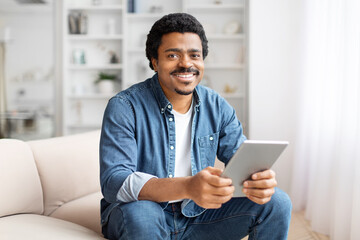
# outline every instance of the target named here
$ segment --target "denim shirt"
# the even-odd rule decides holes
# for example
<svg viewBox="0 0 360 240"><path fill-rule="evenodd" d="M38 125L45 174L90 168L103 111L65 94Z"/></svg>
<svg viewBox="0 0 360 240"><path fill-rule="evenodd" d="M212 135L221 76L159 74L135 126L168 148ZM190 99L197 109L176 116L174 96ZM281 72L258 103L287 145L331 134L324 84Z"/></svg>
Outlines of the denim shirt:
<svg viewBox="0 0 360 240"><path fill-rule="evenodd" d="M151 177L166 178L174 176L175 166L175 126L174 117L171 111L173 106L166 97L159 83L157 73L154 76L119 93L109 100L104 114L100 144L100 180L102 193L104 197L101 201L101 211L102 225L106 224L111 210L118 205L131 201L136 201L141 188ZM214 91L199 84L195 89L193 96L194 104L194 110L191 135L191 172L193 176L208 166L214 166L216 155L225 165L229 161L241 144L246 138L243 134L242 126L236 115L235 111L226 100ZM185 199L182 204L182 213L188 217L196 217L206 210L189 199ZM169 203L165 202L160 204L164 209ZM134 176L129 183L129 176ZM127 183L128 187L122 186Z"/></svg>

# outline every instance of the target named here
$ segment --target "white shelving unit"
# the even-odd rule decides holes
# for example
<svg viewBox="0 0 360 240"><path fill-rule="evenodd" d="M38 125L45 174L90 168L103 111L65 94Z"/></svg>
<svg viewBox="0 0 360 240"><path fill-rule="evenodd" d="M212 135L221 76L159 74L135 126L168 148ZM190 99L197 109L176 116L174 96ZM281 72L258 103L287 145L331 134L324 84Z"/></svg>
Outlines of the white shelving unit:
<svg viewBox="0 0 360 240"><path fill-rule="evenodd" d="M126 7L121 0L106 0L98 1L99 4L95 5L96 1L88 0L63 0L63 50L64 54L63 58L63 107L62 118L63 126L62 130L64 135L92 130L100 128L102 119L103 112L108 101L117 91L122 90L121 81L124 77L123 65L124 53L124 22ZM98 86L94 83L100 72L116 75L118 80L114 85L114 91L107 93L100 93ZM78 15L82 12L86 17L86 21L85 25L87 30L85 34L78 34L70 33L69 14ZM110 59L114 52L120 61L116 63L111 63ZM85 62L79 63L83 53ZM74 21L75 27L81 24ZM81 55L76 58L76 53Z"/></svg>
<svg viewBox="0 0 360 240"><path fill-rule="evenodd" d="M65 54L63 58L63 74L64 78L63 91L63 133L67 134L86 131L100 128L104 109L108 100L117 91L127 88L152 76L154 72L149 67L145 54L145 47L146 37L153 23L167 13L176 12L187 12L195 16L204 25L209 42L209 54L205 61L205 71L202 83L214 89L227 99L234 107L247 132L248 115L247 52L248 47L247 0L200 0L196 1L186 0L135 0L135 12L128 13L128 0L101 0L99 5L93 5L93 0L63 0L63 21L64 29L63 46ZM100 71L118 75L120 80L114 92L105 94L98 92L93 82ZM68 14L75 12L84 12L88 17L88 33L83 35L77 34L69 34ZM86 64L76 64L71 60L75 50L81 49L86 53ZM114 64L110 64L106 51L116 52L121 62ZM115 33L109 33L107 29L110 19L116 27Z"/></svg>

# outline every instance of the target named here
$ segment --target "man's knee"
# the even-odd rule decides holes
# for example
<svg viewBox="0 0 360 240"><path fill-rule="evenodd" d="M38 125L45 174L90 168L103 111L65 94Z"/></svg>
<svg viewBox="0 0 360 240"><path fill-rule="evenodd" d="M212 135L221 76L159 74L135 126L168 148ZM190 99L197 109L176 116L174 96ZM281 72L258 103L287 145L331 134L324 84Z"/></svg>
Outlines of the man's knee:
<svg viewBox="0 0 360 240"><path fill-rule="evenodd" d="M112 212L110 215L107 230L109 236L117 236L109 239L165 239L168 234L167 232L165 215L160 205L157 203L150 201L137 201L121 205L112 210Z"/></svg>
<svg viewBox="0 0 360 240"><path fill-rule="evenodd" d="M127 223L133 222L137 222L143 224L147 224L150 222L152 225L154 221L161 221L159 222L165 221L165 216L161 207L159 204L151 201L136 201L119 206L119 207L122 212L124 218Z"/></svg>
<svg viewBox="0 0 360 240"><path fill-rule="evenodd" d="M274 195L273 195L271 200L269 203L271 204L272 208L273 211L276 212L277 215L282 218L286 221L290 221L292 208L292 204L290 198L287 193L278 188L277 187Z"/></svg>

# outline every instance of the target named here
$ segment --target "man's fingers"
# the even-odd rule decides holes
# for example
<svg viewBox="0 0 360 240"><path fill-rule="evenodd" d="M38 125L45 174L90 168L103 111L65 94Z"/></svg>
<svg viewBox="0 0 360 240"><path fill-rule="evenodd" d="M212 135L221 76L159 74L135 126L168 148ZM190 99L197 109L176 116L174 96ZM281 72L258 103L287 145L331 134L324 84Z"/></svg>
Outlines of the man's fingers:
<svg viewBox="0 0 360 240"><path fill-rule="evenodd" d="M235 187L233 186L228 186L224 187L218 188L213 188L214 192L213 190L213 195L222 196L228 196L233 194L235 190Z"/></svg>
<svg viewBox="0 0 360 240"><path fill-rule="evenodd" d="M221 205L225 203L231 199L233 195L234 194L230 194L230 195L223 196L213 195L207 197L201 200L203 201L200 202L204 203L202 205L203 207L206 206L205 208L217 208L221 207ZM213 207L216 206L218 207Z"/></svg>
<svg viewBox="0 0 360 240"><path fill-rule="evenodd" d="M254 173L251 178L253 179L251 180L255 180L266 179L275 178L275 174L276 175L274 171L270 169L260 172Z"/></svg>
<svg viewBox="0 0 360 240"><path fill-rule="evenodd" d="M275 193L275 187L277 186L277 182L275 178L275 172L270 169L264 171L258 172L254 174L251 176L251 180L246 180L243 184L243 191L250 200L258 204L264 204L270 201L271 200L271 196Z"/></svg>
<svg viewBox="0 0 360 240"><path fill-rule="evenodd" d="M215 176L210 176L208 180L208 183L213 186L216 187L221 187L230 186L232 184L232 180L230 178L226 178Z"/></svg>
<svg viewBox="0 0 360 240"><path fill-rule="evenodd" d="M243 183L243 187L246 188L255 188L262 189L273 188L277 186L277 183L276 179L266 179L264 180L260 180L254 181L248 180Z"/></svg>
<svg viewBox="0 0 360 240"><path fill-rule="evenodd" d="M229 178L224 178L219 176L224 172L220 169L212 167L208 167L205 169L204 170L211 174L205 174L204 176L209 184L216 187L221 187L228 186L232 184L232 180Z"/></svg>
<svg viewBox="0 0 360 240"><path fill-rule="evenodd" d="M243 191L246 195L253 196L259 198L266 198L270 197L275 193L275 189L274 188L264 189L248 189L244 188Z"/></svg>
<svg viewBox="0 0 360 240"><path fill-rule="evenodd" d="M223 196L212 196L211 199L208 200L208 203L213 204L222 204L230 200L232 196L232 193L231 195Z"/></svg>
<svg viewBox="0 0 360 240"><path fill-rule="evenodd" d="M204 169L206 170L212 174L213 175L220 176L222 174L223 170L218 168L212 167L208 167Z"/></svg>
<svg viewBox="0 0 360 240"><path fill-rule="evenodd" d="M263 198L259 198L254 196L248 195L250 196L247 196L250 200L256 203L261 205L265 204L271 200L271 197Z"/></svg>
<svg viewBox="0 0 360 240"><path fill-rule="evenodd" d="M206 193L213 196L228 196L233 194L235 190L235 187L231 185L229 185L222 187L216 187L211 185L207 185L205 189Z"/></svg>

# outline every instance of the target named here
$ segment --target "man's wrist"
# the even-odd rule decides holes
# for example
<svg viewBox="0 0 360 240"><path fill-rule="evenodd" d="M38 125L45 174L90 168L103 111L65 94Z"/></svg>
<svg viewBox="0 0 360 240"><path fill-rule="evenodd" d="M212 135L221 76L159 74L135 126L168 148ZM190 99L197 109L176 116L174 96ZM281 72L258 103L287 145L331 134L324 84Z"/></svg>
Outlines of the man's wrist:
<svg viewBox="0 0 360 240"><path fill-rule="evenodd" d="M187 176L189 177L184 177L184 189L183 187L185 197L184 198L188 199L192 199L191 188L191 181L193 177L191 176Z"/></svg>

